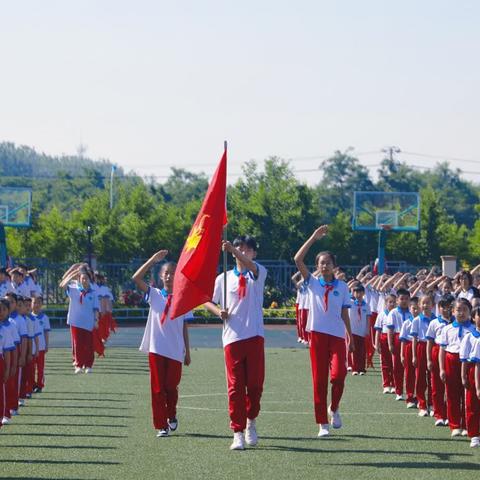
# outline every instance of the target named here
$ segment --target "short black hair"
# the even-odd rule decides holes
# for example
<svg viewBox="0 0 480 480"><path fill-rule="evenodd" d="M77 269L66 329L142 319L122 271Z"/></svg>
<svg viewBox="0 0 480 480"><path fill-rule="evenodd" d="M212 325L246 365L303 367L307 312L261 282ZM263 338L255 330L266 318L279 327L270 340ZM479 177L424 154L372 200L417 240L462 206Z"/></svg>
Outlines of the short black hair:
<svg viewBox="0 0 480 480"><path fill-rule="evenodd" d="M258 249L258 245L256 240L253 236L247 235L242 235L236 237L233 242L233 247L238 247L242 245L246 245L249 249L250 248L256 252Z"/></svg>
<svg viewBox="0 0 480 480"><path fill-rule="evenodd" d="M439 306L441 307L445 307L452 304L455 300L455 298L454 296L450 294L445 294L447 295L443 295L438 303Z"/></svg>
<svg viewBox="0 0 480 480"><path fill-rule="evenodd" d="M316 265L318 265L318 262L321 256L329 256L334 266L337 266L336 257L332 252L328 251L321 251L316 255L315 264Z"/></svg>
<svg viewBox="0 0 480 480"><path fill-rule="evenodd" d="M10 303L7 298L1 298L0 301L0 303L4 305L9 311L10 308Z"/></svg>
<svg viewBox="0 0 480 480"><path fill-rule="evenodd" d="M353 292L360 292L365 293L365 290L364 286L360 284L361 285L357 285L353 288Z"/></svg>
<svg viewBox="0 0 480 480"><path fill-rule="evenodd" d="M406 296L410 297L410 293L407 289L401 288L397 290L397 297L403 295L408 295Z"/></svg>
<svg viewBox="0 0 480 480"><path fill-rule="evenodd" d="M6 293L5 297L6 297L9 298L7 297L13 298L13 299L16 303L18 300L18 295L13 292L10 292Z"/></svg>
<svg viewBox="0 0 480 480"><path fill-rule="evenodd" d="M410 298L410 302L414 304L418 304L419 302L419 297L415 296Z"/></svg>
<svg viewBox="0 0 480 480"><path fill-rule="evenodd" d="M455 300L455 304L461 304L466 305L470 313L472 310L472 306L470 302L465 298L458 298Z"/></svg>
<svg viewBox="0 0 480 480"><path fill-rule="evenodd" d="M475 317L480 316L480 307L476 306L478 307L473 308L471 314L472 320Z"/></svg>

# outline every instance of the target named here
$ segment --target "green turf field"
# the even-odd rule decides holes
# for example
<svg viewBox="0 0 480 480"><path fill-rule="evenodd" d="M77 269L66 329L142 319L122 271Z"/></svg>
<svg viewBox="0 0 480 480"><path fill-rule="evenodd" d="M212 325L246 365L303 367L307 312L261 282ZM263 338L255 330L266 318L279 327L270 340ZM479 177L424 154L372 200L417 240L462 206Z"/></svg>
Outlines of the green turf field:
<svg viewBox="0 0 480 480"><path fill-rule="evenodd" d="M258 427L260 438L259 447L242 452L229 452L231 434L228 427L223 360L221 349L199 349L192 352L193 366L184 369L179 406L179 430L169 438L157 439L150 420L148 369L145 356L134 349L108 349L108 358L98 361L93 375L73 375L68 349L53 349L48 353L47 388L21 409L21 415L0 431L0 479L145 479L149 478L208 479L264 478L285 479L302 478L341 479L345 478L392 479L419 479L435 478L476 479L480 472L480 450L471 451L466 438L450 440L448 428L434 428L432 419L418 418L415 411L406 410L405 405L381 394L379 371L370 372L366 377L349 377L342 407L344 428L327 439L318 439L312 409L308 352L303 349L267 349L267 377Z"/></svg>

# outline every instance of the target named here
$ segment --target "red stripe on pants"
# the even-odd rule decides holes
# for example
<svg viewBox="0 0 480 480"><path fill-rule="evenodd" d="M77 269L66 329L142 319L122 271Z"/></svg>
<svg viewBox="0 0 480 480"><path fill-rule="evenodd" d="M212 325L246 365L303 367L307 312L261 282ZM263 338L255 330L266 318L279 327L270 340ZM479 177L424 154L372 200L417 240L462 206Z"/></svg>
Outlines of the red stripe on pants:
<svg viewBox="0 0 480 480"><path fill-rule="evenodd" d="M258 415L260 411L260 402L262 393L265 374L264 343L264 337L257 336L245 340L241 340L227 345L224 349L228 394L229 412L231 429L235 432L243 431L246 427L247 419L255 419Z"/></svg>
<svg viewBox="0 0 480 480"><path fill-rule="evenodd" d="M440 347L435 343L432 348L432 369L430 373L432 389L432 400L435 418L444 420L447 419L447 412L445 398L445 385L440 378L439 363L439 355Z"/></svg>
<svg viewBox="0 0 480 480"><path fill-rule="evenodd" d="M412 403L416 401L415 394L415 387L416 377L415 379L416 370L412 362L412 355L413 347L411 341L406 341L404 348L404 358L405 362L404 369L406 400L407 403Z"/></svg>
<svg viewBox="0 0 480 480"><path fill-rule="evenodd" d="M428 408L426 395L428 379L427 359L426 352L427 343L419 341L417 344L416 354L417 358L417 364L415 374L416 374L415 387L415 391L416 397L418 401L418 408L424 410Z"/></svg>
<svg viewBox="0 0 480 480"><path fill-rule="evenodd" d="M465 400L465 415L467 431L470 438L480 436L480 401L476 394L475 379L475 364L470 362L467 366L468 372L468 381L469 387L466 391Z"/></svg>
<svg viewBox="0 0 480 480"><path fill-rule="evenodd" d="M5 412L6 412L5 416L9 418L11 417L10 410L18 410L19 404L18 406L19 382L19 373L20 369L17 367L15 374L8 379L6 386L6 407Z"/></svg>
<svg viewBox="0 0 480 480"><path fill-rule="evenodd" d="M352 334L355 350L352 354L352 367L353 371L358 372L366 372L366 358L365 341L365 337L360 336Z"/></svg>
<svg viewBox="0 0 480 480"><path fill-rule="evenodd" d="M394 352L392 356L393 372L394 384L397 395L402 395L403 393L404 372L404 368L401 361L401 344L398 333L394 333Z"/></svg>
<svg viewBox="0 0 480 480"><path fill-rule="evenodd" d="M35 375L34 386L43 389L45 384L44 370L45 364L45 351L39 351L34 361L35 371Z"/></svg>
<svg viewBox="0 0 480 480"><path fill-rule="evenodd" d="M331 409L334 411L338 410L344 387L345 379L347 372L346 365L347 359L345 339L326 334L312 331L311 336L310 354L313 382L314 404L315 416L317 424L328 424L327 406L328 384L328 378L330 372L331 394Z"/></svg>
<svg viewBox="0 0 480 480"><path fill-rule="evenodd" d="M168 425L168 419L172 419L176 417L176 407L178 400L178 386L181 380L182 368L182 363L178 361L153 353L149 353L150 380L151 382L151 400L154 429L165 429Z"/></svg>
<svg viewBox="0 0 480 480"><path fill-rule="evenodd" d="M394 385L393 368L392 355L390 352L388 344L388 335L384 333L381 333L380 338L380 352L382 375L383 387L393 387Z"/></svg>
<svg viewBox="0 0 480 480"><path fill-rule="evenodd" d="M33 389L34 373L34 361L33 357L31 361L27 361L25 365L21 370L20 387L19 394L19 398L25 399L27 395L32 393Z"/></svg>
<svg viewBox="0 0 480 480"><path fill-rule="evenodd" d="M301 329L301 339L308 342L310 337L309 336L309 332L306 330L309 311L308 309L300 309Z"/></svg>
<svg viewBox="0 0 480 480"><path fill-rule="evenodd" d="M461 377L461 363L458 354L446 352L445 357L446 388L447 406L447 416L449 423L450 430L465 428L465 394Z"/></svg>
<svg viewBox="0 0 480 480"><path fill-rule="evenodd" d="M367 360L367 367L374 368L373 359L375 352L374 343L375 335L375 331L374 327L377 316L377 312L372 312L370 317L369 334L365 338L365 344Z"/></svg>
<svg viewBox="0 0 480 480"><path fill-rule="evenodd" d="M295 305L295 315L297 331L297 337L300 338L301 338L301 333L300 316L300 312L299 305L297 302Z"/></svg>
<svg viewBox="0 0 480 480"><path fill-rule="evenodd" d="M74 356L75 366L80 367L90 368L93 366L94 360L93 333L87 330L73 326L71 326L72 341Z"/></svg>

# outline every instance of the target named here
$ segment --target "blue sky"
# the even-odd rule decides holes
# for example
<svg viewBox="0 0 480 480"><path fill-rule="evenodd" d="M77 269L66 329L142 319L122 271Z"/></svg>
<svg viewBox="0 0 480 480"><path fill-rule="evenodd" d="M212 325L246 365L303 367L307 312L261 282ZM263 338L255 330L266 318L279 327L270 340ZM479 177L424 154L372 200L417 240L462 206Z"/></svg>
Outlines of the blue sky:
<svg viewBox="0 0 480 480"><path fill-rule="evenodd" d="M321 180L321 172L303 172L317 167L324 155L353 146L364 164L373 166L381 160L380 149L387 145L397 145L404 151L475 161L451 161L452 165L477 174L464 175L480 182L480 164L478 127L480 71L480 1L406 0L283 1L273 0L216 1L212 0L172 2L142 0L130 1L92 0L72 1L31 1L1 2L0 29L0 50L2 61L0 88L0 139L31 146L51 154L73 153L82 141L88 148L88 156L107 158L128 170L133 169L141 174L168 175L171 165L211 173L220 155L224 139L228 139L231 180L235 180L243 161L277 155L290 159L300 178L313 182ZM404 153L400 157L413 165L432 165L437 159Z"/></svg>

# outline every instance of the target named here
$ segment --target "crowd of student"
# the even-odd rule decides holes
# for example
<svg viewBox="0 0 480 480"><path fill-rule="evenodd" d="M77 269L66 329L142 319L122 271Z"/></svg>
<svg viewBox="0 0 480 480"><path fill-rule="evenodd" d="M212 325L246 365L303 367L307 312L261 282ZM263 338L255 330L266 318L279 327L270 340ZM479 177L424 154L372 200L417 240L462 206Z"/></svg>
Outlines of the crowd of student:
<svg viewBox="0 0 480 480"><path fill-rule="evenodd" d="M373 367L372 359L375 351L380 355L383 394L394 394L397 401L405 401L407 408L418 408L419 417L433 417L436 427L449 426L452 437L467 436L471 439L471 447L480 447L480 293L477 287L480 281L476 273L480 268L459 271L453 279L436 272L434 268L429 272L423 269L415 275L403 273L377 275L369 271L369 267L364 267L356 277L347 282L351 296L349 312L351 336L347 336L347 342L353 342L354 346L348 358L348 369L352 375L365 375L367 366ZM299 342L309 345L312 337L308 326L311 300L304 284L298 275L293 278L297 286L297 329ZM345 281L345 274L339 269L335 269L335 278Z"/></svg>
<svg viewBox="0 0 480 480"><path fill-rule="evenodd" d="M23 264L9 270L0 268L0 423L0 427L9 424L15 416L19 414L19 408L35 393L40 393L45 385L45 356L48 351L50 326L48 315L42 312L43 306L42 289L36 281L35 270L29 271Z"/></svg>
<svg viewBox="0 0 480 480"><path fill-rule="evenodd" d="M45 385L45 356L48 351L50 326L49 318L43 311L43 302L42 289L36 279L36 270L30 270L24 265L19 265L12 269L0 268L0 426L9 424L14 416L20 414L19 409L33 394L41 393ZM70 326L72 341L72 354L75 373L91 373L94 361L95 352L100 356L104 355L106 342L111 332L116 331L116 323L112 315L112 292L105 284L105 277L98 272L94 272L85 264L74 264L61 279L69 299L67 322Z"/></svg>

